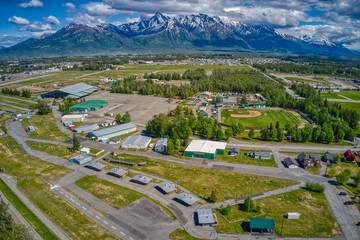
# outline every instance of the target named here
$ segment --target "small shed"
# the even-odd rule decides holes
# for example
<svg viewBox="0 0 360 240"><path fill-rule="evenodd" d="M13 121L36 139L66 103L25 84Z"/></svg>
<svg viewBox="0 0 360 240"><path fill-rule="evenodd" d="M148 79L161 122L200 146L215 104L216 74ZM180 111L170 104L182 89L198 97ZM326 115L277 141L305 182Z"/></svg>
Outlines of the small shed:
<svg viewBox="0 0 360 240"><path fill-rule="evenodd" d="M121 137L119 136L115 136L117 137L114 137L110 139L109 140L109 144L119 144L121 140Z"/></svg>
<svg viewBox="0 0 360 240"><path fill-rule="evenodd" d="M287 219L299 219L299 218L301 214L296 212L288 212L287 215Z"/></svg>
<svg viewBox="0 0 360 240"><path fill-rule="evenodd" d="M35 130L34 126L29 126L28 129L30 132L35 131Z"/></svg>
<svg viewBox="0 0 360 240"><path fill-rule="evenodd" d="M92 161L92 158L88 155L85 153L82 154L71 158L70 159L69 161L73 163L81 165L89 162Z"/></svg>
<svg viewBox="0 0 360 240"><path fill-rule="evenodd" d="M85 167L98 171L101 171L107 168L107 165L103 164L99 162L93 161L94 162L90 162L85 165Z"/></svg>
<svg viewBox="0 0 360 240"><path fill-rule="evenodd" d="M155 187L157 188L163 192L164 193L170 195L170 194L178 192L177 188L172 184L167 182L163 182L159 184Z"/></svg>
<svg viewBox="0 0 360 240"><path fill-rule="evenodd" d="M108 174L119 178L124 178L127 174L128 176L128 171L118 168L115 168L111 169L108 173Z"/></svg>
<svg viewBox="0 0 360 240"><path fill-rule="evenodd" d="M157 152L165 152L166 150L167 145L168 141L168 139L167 138L163 138L161 139L156 143L154 151L155 150Z"/></svg>
<svg viewBox="0 0 360 240"><path fill-rule="evenodd" d="M274 234L275 232L275 223L274 219L258 218L250 218L250 233L256 232L265 233L269 233Z"/></svg>
<svg viewBox="0 0 360 240"><path fill-rule="evenodd" d="M218 221L217 217L215 213L213 213L211 209L200 209L195 213L197 213L198 223L199 225L204 226L211 226L218 225Z"/></svg>
<svg viewBox="0 0 360 240"><path fill-rule="evenodd" d="M237 148L232 148L229 153L230 156L238 156L239 155L239 151L241 151Z"/></svg>
<svg viewBox="0 0 360 240"><path fill-rule="evenodd" d="M151 183L152 181L152 177L145 176L141 175L137 175L130 180L133 182L138 183L143 185L147 185Z"/></svg>
<svg viewBox="0 0 360 240"><path fill-rule="evenodd" d="M90 153L90 148L84 147L80 150L81 153L88 154Z"/></svg>
<svg viewBox="0 0 360 240"><path fill-rule="evenodd" d="M198 203L200 200L198 198L191 194L183 192L183 193L180 194L175 197L175 199L186 206L190 206L191 207Z"/></svg>

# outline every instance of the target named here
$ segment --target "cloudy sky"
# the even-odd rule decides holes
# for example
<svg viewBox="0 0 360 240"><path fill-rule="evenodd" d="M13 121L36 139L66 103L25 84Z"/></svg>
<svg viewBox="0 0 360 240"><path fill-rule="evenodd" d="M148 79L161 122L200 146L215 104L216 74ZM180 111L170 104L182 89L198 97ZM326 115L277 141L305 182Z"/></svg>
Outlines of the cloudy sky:
<svg viewBox="0 0 360 240"><path fill-rule="evenodd" d="M0 7L3 11L0 15L0 46L8 47L30 37L36 37L48 32L53 32L72 22L94 25L101 23L108 22L118 25L125 22L136 21L147 18L158 12L168 15L189 14L203 13L213 16L215 15L251 25L260 24L270 25L280 32L300 37L306 35L320 39L325 37L335 42L339 42L351 49L360 50L360 0L292 0L288 1L280 0L265 1L251 0L244 1L240 0L111 0L94 1L82 0L0 0Z"/></svg>

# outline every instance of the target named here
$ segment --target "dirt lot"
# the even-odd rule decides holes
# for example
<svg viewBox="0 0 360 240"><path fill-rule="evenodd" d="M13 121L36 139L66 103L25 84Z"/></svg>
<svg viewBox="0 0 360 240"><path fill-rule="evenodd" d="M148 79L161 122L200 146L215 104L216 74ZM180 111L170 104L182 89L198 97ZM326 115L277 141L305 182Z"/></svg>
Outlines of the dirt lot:
<svg viewBox="0 0 360 240"><path fill-rule="evenodd" d="M95 122L99 123L105 120L104 115L106 113L114 113L114 115L120 113L122 116L127 110L130 114L132 122L136 123L140 125L145 126L148 121L152 119L155 114L163 113L167 114L169 110L176 108L177 104L173 102L171 103L166 103L167 98L162 98L150 96L145 96L130 94L118 94L106 92L98 92L86 98L86 100L97 99L101 99L109 102L108 106L104 108L94 112L90 112L86 122Z"/></svg>

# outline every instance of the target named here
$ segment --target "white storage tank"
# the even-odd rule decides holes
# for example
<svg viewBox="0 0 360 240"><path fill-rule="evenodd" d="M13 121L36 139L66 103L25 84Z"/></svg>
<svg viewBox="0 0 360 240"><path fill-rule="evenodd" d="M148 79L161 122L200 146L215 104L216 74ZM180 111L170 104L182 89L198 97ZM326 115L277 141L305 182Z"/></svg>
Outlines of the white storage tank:
<svg viewBox="0 0 360 240"><path fill-rule="evenodd" d="M287 219L299 219L300 215L300 213L294 212L288 212L287 215Z"/></svg>

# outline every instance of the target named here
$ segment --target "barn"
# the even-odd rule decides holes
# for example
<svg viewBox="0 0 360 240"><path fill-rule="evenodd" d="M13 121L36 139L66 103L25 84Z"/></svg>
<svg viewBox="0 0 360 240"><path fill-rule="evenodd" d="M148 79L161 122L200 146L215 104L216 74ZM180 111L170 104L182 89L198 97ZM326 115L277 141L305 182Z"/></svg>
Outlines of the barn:
<svg viewBox="0 0 360 240"><path fill-rule="evenodd" d="M93 86L86 84L82 83L78 83L78 84L67 86L63 88L48 92L41 95L41 98L45 99L46 98L60 98L67 97L78 98L76 99L82 98L88 96L94 92L99 90L99 87Z"/></svg>

